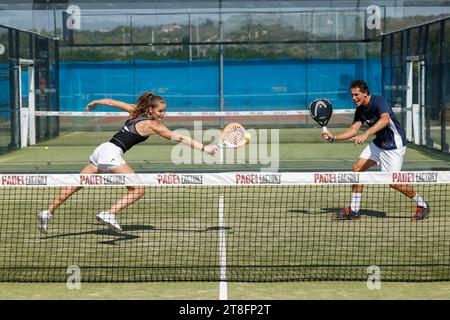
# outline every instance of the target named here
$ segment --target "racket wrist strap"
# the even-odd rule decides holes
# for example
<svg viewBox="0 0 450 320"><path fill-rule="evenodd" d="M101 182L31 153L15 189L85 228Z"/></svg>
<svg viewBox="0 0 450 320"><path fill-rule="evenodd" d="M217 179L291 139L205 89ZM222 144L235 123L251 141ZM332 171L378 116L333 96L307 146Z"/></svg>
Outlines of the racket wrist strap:
<svg viewBox="0 0 450 320"><path fill-rule="evenodd" d="M201 151L204 151L205 149L205 145L203 143L202 146Z"/></svg>
<svg viewBox="0 0 450 320"><path fill-rule="evenodd" d="M331 139L330 140L331 144L332 143L336 141L336 135L333 135Z"/></svg>

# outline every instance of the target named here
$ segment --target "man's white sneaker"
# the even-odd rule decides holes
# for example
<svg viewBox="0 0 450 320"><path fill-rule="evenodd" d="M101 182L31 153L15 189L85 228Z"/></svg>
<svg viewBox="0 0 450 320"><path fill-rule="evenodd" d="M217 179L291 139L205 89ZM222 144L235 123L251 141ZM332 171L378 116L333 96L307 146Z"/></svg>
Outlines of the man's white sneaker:
<svg viewBox="0 0 450 320"><path fill-rule="evenodd" d="M51 220L52 216L52 214L47 210L44 211L38 214L37 219L37 226L38 230L42 233L47 234L48 226Z"/></svg>
<svg viewBox="0 0 450 320"><path fill-rule="evenodd" d="M122 230L121 226L118 224L115 218L115 214L112 214L108 212L100 212L96 217L98 221L99 222L104 225L106 226L113 231L117 232L121 232Z"/></svg>

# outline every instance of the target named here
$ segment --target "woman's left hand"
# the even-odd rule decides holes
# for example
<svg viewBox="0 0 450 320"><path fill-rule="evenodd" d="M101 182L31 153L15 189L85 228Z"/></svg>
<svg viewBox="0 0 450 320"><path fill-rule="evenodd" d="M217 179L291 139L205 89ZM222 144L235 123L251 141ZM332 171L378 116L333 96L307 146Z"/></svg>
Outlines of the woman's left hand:
<svg viewBox="0 0 450 320"><path fill-rule="evenodd" d="M95 100L87 104L85 108L84 107L85 111L89 111L96 108L97 104Z"/></svg>

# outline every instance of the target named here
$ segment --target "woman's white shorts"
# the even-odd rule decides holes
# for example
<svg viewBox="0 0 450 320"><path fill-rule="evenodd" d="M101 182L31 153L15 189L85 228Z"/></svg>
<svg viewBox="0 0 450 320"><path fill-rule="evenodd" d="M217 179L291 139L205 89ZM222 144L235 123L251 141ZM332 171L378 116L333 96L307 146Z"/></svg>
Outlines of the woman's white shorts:
<svg viewBox="0 0 450 320"><path fill-rule="evenodd" d="M120 165L125 164L125 160L123 158L123 152L121 148L110 142L105 142L98 146L90 156L90 162L97 167L100 171L105 172L109 172Z"/></svg>
<svg viewBox="0 0 450 320"><path fill-rule="evenodd" d="M401 170L406 149L406 146L397 149L391 150L385 150L378 147L372 142L360 153L359 158L365 159L369 159L375 161L379 165L381 165L381 171L388 172L397 172L401 171Z"/></svg>

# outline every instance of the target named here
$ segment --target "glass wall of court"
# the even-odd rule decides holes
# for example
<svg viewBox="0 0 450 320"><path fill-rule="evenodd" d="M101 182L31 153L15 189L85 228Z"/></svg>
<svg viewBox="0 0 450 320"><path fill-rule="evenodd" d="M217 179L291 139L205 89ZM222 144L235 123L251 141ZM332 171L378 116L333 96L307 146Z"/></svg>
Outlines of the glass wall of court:
<svg viewBox="0 0 450 320"><path fill-rule="evenodd" d="M402 113L404 123L410 133L409 139L417 144L444 151L449 153L450 135L447 131L450 125L450 17L430 23L420 25L390 33L383 36L382 64L383 68L383 93L394 106L403 108L407 111Z"/></svg>
<svg viewBox="0 0 450 320"><path fill-rule="evenodd" d="M372 31L366 27L367 12L363 10L324 9L319 11L301 9L284 11L280 9L273 11L260 9L256 12L230 10L203 12L191 12L170 11L148 14L119 14L114 17L116 24L111 24L112 19L110 15L93 12L82 13L80 17L80 29L66 29L60 46L61 70L61 109L68 111L80 111L86 103L93 99L108 97L133 102L138 95L148 90L164 96L168 102L170 111L208 111L279 110L305 109L311 100L321 97L328 97L337 108L352 108L348 92L350 79L359 78L368 80L374 92L381 93L381 66L379 58L380 43L377 39L378 30ZM90 21L103 21L103 29L97 29Z"/></svg>
<svg viewBox="0 0 450 320"><path fill-rule="evenodd" d="M169 106L168 111L251 111L306 110L308 104L315 98L324 97L332 101L334 109L353 109L348 89L351 79L363 79L367 81L373 94L380 94L386 92L383 88L381 49L381 35L392 30L450 12L450 7L438 7L439 10L410 8L404 1L386 1L373 5L371 1L329 1L325 2L291 1L274 1L258 2L246 1L164 2L142 2L138 10L131 9L129 4L104 2L72 4L68 3L34 4L22 10L9 9L10 5L0 13L0 21L5 21L37 31L51 39L58 38L58 43L49 42L55 49L53 56L58 57L54 64L60 71L54 74L57 101L47 105L41 104L37 110L82 111L86 104L94 99L112 98L132 103L144 91L152 91L165 97ZM45 132L41 131L41 138L52 136L59 123L55 120L55 124ZM299 126L309 125L307 117Z"/></svg>
<svg viewBox="0 0 450 320"><path fill-rule="evenodd" d="M34 98L35 110L40 111L59 110L58 89L58 52L57 41L46 36L0 25L0 135L0 153L20 148L21 144L21 128L28 119L24 118L29 106L29 80L34 82ZM58 134L58 119L44 118L37 118L36 123L36 141L52 138ZM33 68L34 78L30 77L30 67Z"/></svg>
<svg viewBox="0 0 450 320"><path fill-rule="evenodd" d="M403 0L357 1L211 1L194 2L186 1L141 1L137 11L131 4L99 0L94 3L33 4L30 11L10 12L4 19L13 19L15 13L25 18L18 23L32 22L32 28L45 31L61 40L61 110L78 111L92 99L107 97L133 102L140 93L149 90L165 96L171 111L200 111L279 110L305 109L310 100L320 97L330 98L336 108L353 108L348 92L349 80L357 78L366 79L375 95L382 92L380 49L380 34L450 11L450 7L441 6L434 7L425 1L416 1L418 8Z"/></svg>

